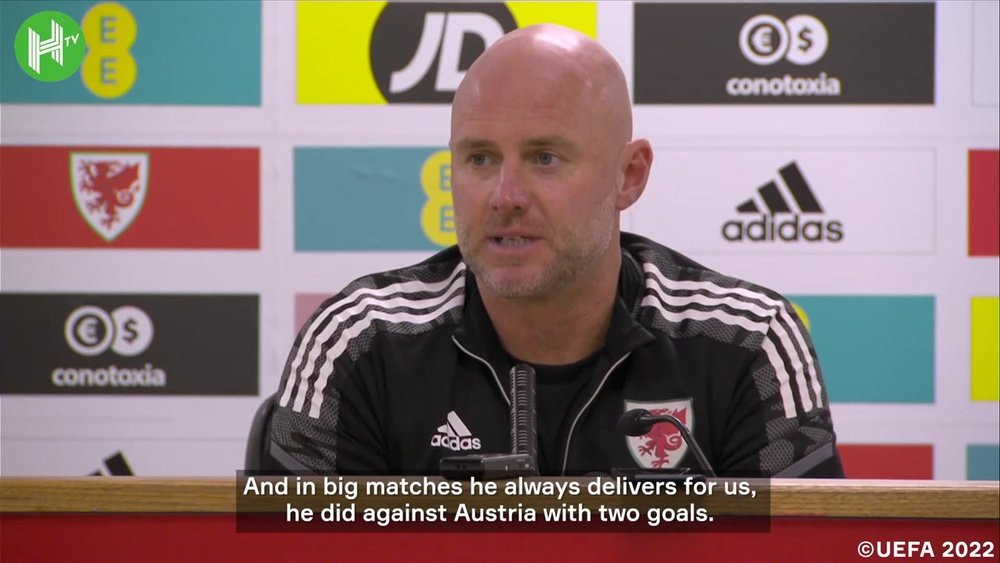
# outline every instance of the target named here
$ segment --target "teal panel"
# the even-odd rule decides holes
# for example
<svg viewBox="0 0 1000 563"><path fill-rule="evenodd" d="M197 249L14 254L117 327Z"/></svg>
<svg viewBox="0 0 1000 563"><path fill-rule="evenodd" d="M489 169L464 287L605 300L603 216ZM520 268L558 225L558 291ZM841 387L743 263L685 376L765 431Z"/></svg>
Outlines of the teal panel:
<svg viewBox="0 0 1000 563"><path fill-rule="evenodd" d="M1000 445L994 444L990 445L967 445L967 461L966 478L969 480L979 480L996 481L1000 480Z"/></svg>
<svg viewBox="0 0 1000 563"><path fill-rule="evenodd" d="M438 250L442 248L430 240L421 226L421 211L427 199L420 182L421 170L427 159L442 148L309 148L295 148L295 250L302 251Z"/></svg>
<svg viewBox="0 0 1000 563"><path fill-rule="evenodd" d="M933 296L788 296L791 300L805 311L832 402L893 403L934 403L935 318Z"/></svg>
<svg viewBox="0 0 1000 563"><path fill-rule="evenodd" d="M160 104L175 105L225 105L248 106L261 105L261 6L258 0L180 2L160 0L118 2L132 14L136 22L138 36L129 51L137 66L137 78L132 88L118 98L103 99L91 92L84 83L81 71L68 79L55 83L38 82L24 73L15 60L13 44L17 29L26 18L39 11L50 10L63 12L82 24L84 16L97 2L59 1L2 1L0 7L0 103Z"/></svg>

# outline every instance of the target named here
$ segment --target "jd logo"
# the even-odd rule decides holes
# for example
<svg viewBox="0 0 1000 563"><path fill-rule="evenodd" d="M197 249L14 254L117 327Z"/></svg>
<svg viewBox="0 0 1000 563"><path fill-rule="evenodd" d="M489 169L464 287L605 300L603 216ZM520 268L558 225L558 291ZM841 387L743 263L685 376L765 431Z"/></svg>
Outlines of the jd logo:
<svg viewBox="0 0 1000 563"><path fill-rule="evenodd" d="M516 29L517 25L511 13L504 4L453 3L391 3L382 11L375 25L371 42L371 67L376 82L386 100L391 103L448 103L468 68L484 50L505 34Z"/></svg>

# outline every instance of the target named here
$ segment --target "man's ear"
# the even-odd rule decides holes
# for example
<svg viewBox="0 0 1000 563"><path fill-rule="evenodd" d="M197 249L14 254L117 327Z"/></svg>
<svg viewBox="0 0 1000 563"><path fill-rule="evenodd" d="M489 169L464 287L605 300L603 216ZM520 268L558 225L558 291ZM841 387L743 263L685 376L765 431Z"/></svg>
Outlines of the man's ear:
<svg viewBox="0 0 1000 563"><path fill-rule="evenodd" d="M649 142L645 139L637 139L626 144L622 154L621 168L619 172L619 184L616 196L616 208L620 211L627 209L637 201L643 192L647 183L653 157L652 150Z"/></svg>

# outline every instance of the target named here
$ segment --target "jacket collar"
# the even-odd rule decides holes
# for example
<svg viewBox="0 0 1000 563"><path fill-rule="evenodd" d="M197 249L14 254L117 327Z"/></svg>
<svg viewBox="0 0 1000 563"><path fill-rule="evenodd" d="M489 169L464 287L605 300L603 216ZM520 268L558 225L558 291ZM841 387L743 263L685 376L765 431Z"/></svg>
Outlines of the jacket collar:
<svg viewBox="0 0 1000 563"><path fill-rule="evenodd" d="M644 290L643 273L637 260L623 248L617 298L613 306L612 317L605 345L609 357L614 361L629 352L655 339L653 335L636 320ZM508 354L503 350L498 336L479 293L474 275L467 269L465 289L465 306L461 322L453 333L454 338L466 349L489 362L501 374L507 373L511 368Z"/></svg>

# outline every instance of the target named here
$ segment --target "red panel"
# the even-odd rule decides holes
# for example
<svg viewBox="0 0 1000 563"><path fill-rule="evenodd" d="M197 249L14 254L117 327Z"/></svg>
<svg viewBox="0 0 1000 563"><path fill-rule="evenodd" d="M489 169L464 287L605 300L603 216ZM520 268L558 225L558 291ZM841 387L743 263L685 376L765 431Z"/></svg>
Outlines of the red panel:
<svg viewBox="0 0 1000 563"><path fill-rule="evenodd" d="M859 479L933 479L933 445L894 445L890 444L862 445L838 444L839 450L847 478Z"/></svg>
<svg viewBox="0 0 1000 563"><path fill-rule="evenodd" d="M328 293L300 293L295 295L295 319L294 328L296 332L301 328L309 317L319 306L324 300L332 295Z"/></svg>
<svg viewBox="0 0 1000 563"><path fill-rule="evenodd" d="M969 150L969 256L1000 256L1000 151L995 150Z"/></svg>
<svg viewBox="0 0 1000 563"><path fill-rule="evenodd" d="M58 147L0 146L0 247L85 248L182 248L259 249L259 149L253 148ZM88 224L82 211L78 210L72 186L71 152L148 153L148 177L145 200L133 222L109 243Z"/></svg>
<svg viewBox="0 0 1000 563"><path fill-rule="evenodd" d="M1 515L3 540L0 558L6 563L64 561L136 562L215 561L257 562L342 561L584 561L810 561L858 561L858 544L866 540L885 553L926 544L940 558L947 542L992 542L994 559L1000 530L998 521L924 520L912 519L782 518L773 520L770 533L467 533L236 533L234 515ZM914 542L898 546L889 542Z"/></svg>

